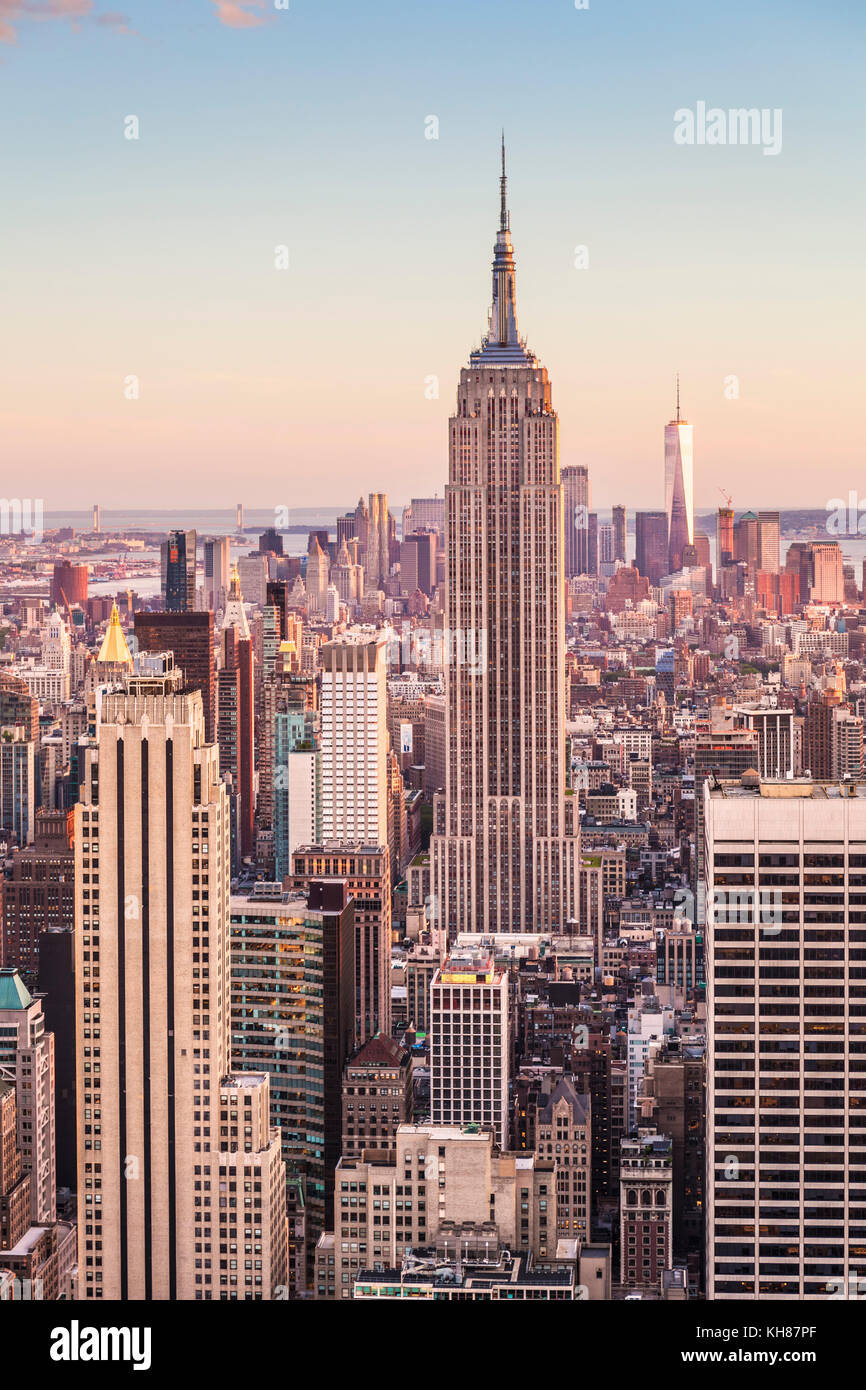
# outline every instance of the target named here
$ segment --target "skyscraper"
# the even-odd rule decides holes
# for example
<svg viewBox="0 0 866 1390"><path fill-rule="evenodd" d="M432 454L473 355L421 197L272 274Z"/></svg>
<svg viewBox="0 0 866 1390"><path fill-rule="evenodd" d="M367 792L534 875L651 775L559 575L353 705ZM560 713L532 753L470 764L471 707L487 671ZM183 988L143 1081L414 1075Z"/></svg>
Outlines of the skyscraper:
<svg viewBox="0 0 866 1390"><path fill-rule="evenodd" d="M71 812L36 811L35 820L35 844L25 849L13 851L11 872L5 881L2 903L2 939L0 957L6 965L15 965L31 988L39 973L41 941L45 933L53 929L72 928L74 912L74 856L71 844Z"/></svg>
<svg viewBox="0 0 866 1390"><path fill-rule="evenodd" d="M303 1183L309 1257L319 1234L333 1219L333 1173L340 1155L342 1068L353 1047L353 904L342 883L311 883L308 893L285 892L273 884L258 885L252 896L231 898L231 960L233 979L230 1005L234 1058L239 1069L271 1074L271 1114L281 1140L287 1175Z"/></svg>
<svg viewBox="0 0 866 1390"><path fill-rule="evenodd" d="M860 1125L866 1082L859 959L864 949L862 886L866 869L866 786L802 780L771 781L747 778L704 789L707 893L706 1295L708 1299L822 1299L862 1275L861 1233L866 1197L866 1134Z"/></svg>
<svg viewBox="0 0 866 1390"><path fill-rule="evenodd" d="M639 512L635 513L636 545L635 565L641 575L647 577L652 585L658 585L668 566L668 518L665 512Z"/></svg>
<svg viewBox="0 0 866 1390"><path fill-rule="evenodd" d="M31 1224L50 1223L56 1219L55 1097L55 1070L54 1035L46 1030L41 1000L31 996L15 968L0 969L0 1070L16 1084L19 1146L22 1151L24 1171L30 1174Z"/></svg>
<svg viewBox="0 0 866 1390"><path fill-rule="evenodd" d="M228 590L230 578L230 537L225 536L205 539L203 544L204 577L203 592L204 607L215 613L223 607Z"/></svg>
<svg viewBox="0 0 866 1390"><path fill-rule="evenodd" d="M614 533L614 560L624 564L626 560L627 532L627 514L625 505L615 505L612 509L612 522Z"/></svg>
<svg viewBox="0 0 866 1390"><path fill-rule="evenodd" d="M162 590L166 611L177 613L194 611L196 592L196 531L173 530L161 545L161 568Z"/></svg>
<svg viewBox="0 0 866 1390"><path fill-rule="evenodd" d="M292 861L293 887L307 891L315 881L343 882L353 903L354 955L354 1040L359 1045L379 1032L389 1035L391 1031L391 880L390 853L387 845L375 846L342 842L303 845L294 853Z"/></svg>
<svg viewBox="0 0 866 1390"><path fill-rule="evenodd" d="M207 744L200 694L179 694L176 678L166 675L164 693L145 693L131 677L128 691L105 697L97 745L86 750L82 801L75 809L79 1254L82 1298L164 1299L269 1298L286 1277L285 1189L278 1131L270 1127L268 1076L230 1073L228 806L215 745ZM219 1243L248 1243L258 1266L238 1262L231 1274L219 1258ZM257 1169L261 1204L253 1218L241 1196ZM240 1193L234 1204L220 1201L220 1191ZM101 875L102 892L89 886Z"/></svg>
<svg viewBox="0 0 866 1390"><path fill-rule="evenodd" d="M770 574L778 574L780 569L780 515L778 511L760 511L758 515L758 570Z"/></svg>
<svg viewBox="0 0 866 1390"><path fill-rule="evenodd" d="M732 507L728 506L718 508L717 519L716 544L716 559L717 583L721 566L732 564L734 556L734 511Z"/></svg>
<svg viewBox="0 0 866 1390"><path fill-rule="evenodd" d="M369 514L367 532L365 573L368 590L375 590L382 587L389 574L390 568L389 517L387 495L374 493L369 497Z"/></svg>
<svg viewBox="0 0 866 1390"><path fill-rule="evenodd" d="M495 963L492 952L482 945L479 949L454 948L434 978L431 988L431 1104L434 1125L478 1124L492 1128L499 1148L508 1148L510 1057L508 973Z"/></svg>
<svg viewBox="0 0 866 1390"><path fill-rule="evenodd" d="M388 731L387 726L386 649L384 636L360 630L322 647L321 752L322 835L324 840L360 841L372 845L388 844L387 776Z"/></svg>
<svg viewBox="0 0 866 1390"><path fill-rule="evenodd" d="M254 655L236 566L232 573L221 634L221 666L218 676L218 736L221 772L231 772L233 791L237 798L238 816L235 860L252 854L254 846L255 799L254 688Z"/></svg>
<svg viewBox="0 0 866 1390"><path fill-rule="evenodd" d="M589 513L591 505L591 488L588 468L584 466L568 466L561 469L561 477L563 492L564 540L565 552L565 577L569 578L589 572Z"/></svg>
<svg viewBox="0 0 866 1390"><path fill-rule="evenodd" d="M173 651L176 666L182 670L185 691L197 690L201 691L205 720L205 735L208 742L214 741L216 705L213 614L209 611L182 613L167 613L137 611L134 620L134 633L139 650L145 652Z"/></svg>
<svg viewBox="0 0 866 1390"><path fill-rule="evenodd" d="M673 573L682 568L682 554L684 547L694 543L693 452L693 427L680 416L679 378L677 378L677 416L665 427L665 508L668 524L669 572Z"/></svg>
<svg viewBox="0 0 866 1390"><path fill-rule="evenodd" d="M515 267L507 207L504 145L500 219L494 250L492 307L488 335L460 374L456 413L449 422L449 483L446 489L446 625L455 648L446 659L446 786L434 815L433 886L437 924L452 933L461 930L510 932L548 929L576 916L579 836L566 824L563 497L558 458L558 418L552 406L548 373L518 334L515 293Z"/></svg>

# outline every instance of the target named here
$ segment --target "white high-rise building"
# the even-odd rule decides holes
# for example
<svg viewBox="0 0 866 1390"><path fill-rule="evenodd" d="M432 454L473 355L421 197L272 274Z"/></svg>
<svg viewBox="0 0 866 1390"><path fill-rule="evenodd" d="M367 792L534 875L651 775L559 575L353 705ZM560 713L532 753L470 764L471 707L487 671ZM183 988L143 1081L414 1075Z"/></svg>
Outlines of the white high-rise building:
<svg viewBox="0 0 866 1390"><path fill-rule="evenodd" d="M23 1169L31 1175L31 1224L52 1223L56 1218L55 1085L54 1034L46 1031L41 999L30 996L15 968L0 969L0 1078L12 1082L16 1086L18 1145L22 1153Z"/></svg>
<svg viewBox="0 0 866 1390"><path fill-rule="evenodd" d="M360 841L372 845L388 844L387 764L389 745L387 722L386 637L372 630L351 630L319 650L322 670L321 714L321 832L324 840Z"/></svg>
<svg viewBox="0 0 866 1390"><path fill-rule="evenodd" d="M455 1125L478 1124L492 1127L500 1149L508 1148L510 1057L508 973L495 964L493 951L483 943L479 948L455 947L435 975L431 987L431 1105L434 1125Z"/></svg>
<svg viewBox="0 0 866 1390"><path fill-rule="evenodd" d="M204 581L203 588L203 608L217 613L223 608L229 588L231 567L230 554L230 537L207 538L203 542Z"/></svg>
<svg viewBox="0 0 866 1390"><path fill-rule="evenodd" d="M456 413L449 422L449 483L446 489L446 552L448 569L445 598L446 775L444 795L436 799L432 845L434 922L452 938L460 931L491 933L555 931L577 915L579 865L577 825L567 819L565 752L565 662L563 493L560 478L557 416L553 408L548 373L518 334L515 296L515 267L507 207L503 149L500 223L494 248L492 305L489 333L460 374Z"/></svg>
<svg viewBox="0 0 866 1390"><path fill-rule="evenodd" d="M677 415L665 426L665 508L668 524L669 560L670 572L674 573L683 567L682 554L685 547L694 545L694 480L693 427L680 417L679 381L677 377Z"/></svg>
<svg viewBox="0 0 866 1390"><path fill-rule="evenodd" d="M62 615L56 609L48 618L42 628L41 635L42 665L47 671L62 672L68 675L71 668L71 642L68 627Z"/></svg>
<svg viewBox="0 0 866 1390"><path fill-rule="evenodd" d="M86 1299L155 1300L270 1299L286 1283L287 1247L284 1174L278 1130L270 1126L268 1076L230 1074L229 925L229 807L216 746L206 743L201 693L179 694L177 678L167 676L161 693L151 680L130 679L128 692L104 697L97 745L86 748L82 799L75 809L77 1103L80 1297ZM236 1261L220 1260L222 1245L237 1253ZM255 1210L243 1196L256 1190Z"/></svg>
<svg viewBox="0 0 866 1390"><path fill-rule="evenodd" d="M809 779L762 780L746 772L740 780L703 785L706 880L707 1085L706 1294L708 1299L820 1299L849 1296L847 1280L862 1277L866 1210L866 1131L859 1126L866 1104L866 868L866 783L813 782Z"/></svg>
<svg viewBox="0 0 866 1390"><path fill-rule="evenodd" d="M794 775L794 710L786 708L742 705L734 708L734 715L739 726L757 731L759 760L755 768L763 777L780 779Z"/></svg>

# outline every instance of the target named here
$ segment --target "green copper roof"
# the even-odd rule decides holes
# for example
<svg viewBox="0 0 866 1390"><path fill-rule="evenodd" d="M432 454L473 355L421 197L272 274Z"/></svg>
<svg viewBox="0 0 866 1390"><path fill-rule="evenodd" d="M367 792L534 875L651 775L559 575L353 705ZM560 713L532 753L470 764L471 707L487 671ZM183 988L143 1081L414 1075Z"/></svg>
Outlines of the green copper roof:
<svg viewBox="0 0 866 1390"><path fill-rule="evenodd" d="M16 970L11 968L5 968L0 971L0 1010L25 1009L32 1003L32 999Z"/></svg>

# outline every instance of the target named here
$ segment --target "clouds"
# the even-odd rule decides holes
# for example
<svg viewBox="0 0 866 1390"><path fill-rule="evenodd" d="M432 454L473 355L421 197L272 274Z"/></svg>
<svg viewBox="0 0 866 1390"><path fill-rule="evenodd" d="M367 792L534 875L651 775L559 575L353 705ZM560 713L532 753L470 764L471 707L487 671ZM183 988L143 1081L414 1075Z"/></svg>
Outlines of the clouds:
<svg viewBox="0 0 866 1390"><path fill-rule="evenodd" d="M266 0L210 0L215 6L218 19L224 25L231 28L249 28L258 27L266 23L265 16L256 12L264 9Z"/></svg>
<svg viewBox="0 0 866 1390"><path fill-rule="evenodd" d="M102 27L113 29L119 33L131 34L128 17L116 12L94 13L94 0L0 0L0 42L13 43L17 42L17 26L26 20L35 21L65 20L76 26L83 22L92 22Z"/></svg>

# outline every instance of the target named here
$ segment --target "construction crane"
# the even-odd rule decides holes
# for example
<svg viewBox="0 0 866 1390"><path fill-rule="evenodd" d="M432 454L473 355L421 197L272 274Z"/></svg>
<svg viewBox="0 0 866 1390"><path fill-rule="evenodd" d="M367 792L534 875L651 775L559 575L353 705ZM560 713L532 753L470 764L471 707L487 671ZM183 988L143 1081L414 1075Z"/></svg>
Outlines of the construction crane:
<svg viewBox="0 0 866 1390"><path fill-rule="evenodd" d="M726 493L722 487L718 486L717 489L721 494L725 498L728 509L732 508L733 501L732 496Z"/></svg>
<svg viewBox="0 0 866 1390"><path fill-rule="evenodd" d="M66 611L70 632L73 632L73 621L71 608L68 599L62 586L60 586L60 592Z"/></svg>

